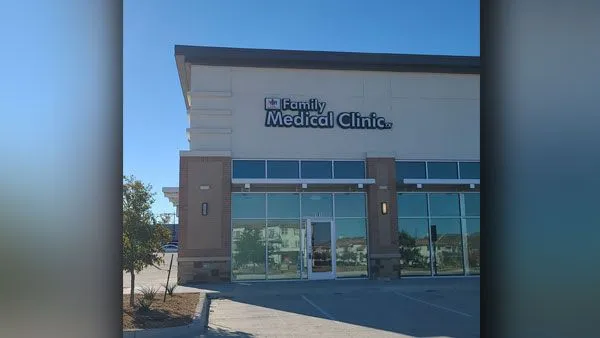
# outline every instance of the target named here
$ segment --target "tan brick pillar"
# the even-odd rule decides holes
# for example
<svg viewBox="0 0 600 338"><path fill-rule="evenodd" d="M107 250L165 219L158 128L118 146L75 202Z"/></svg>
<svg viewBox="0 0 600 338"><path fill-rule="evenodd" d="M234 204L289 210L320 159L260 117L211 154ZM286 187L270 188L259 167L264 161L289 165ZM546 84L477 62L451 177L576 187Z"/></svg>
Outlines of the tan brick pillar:
<svg viewBox="0 0 600 338"><path fill-rule="evenodd" d="M231 157L214 157L180 156L179 205L179 225L180 223L178 266L178 279L180 283L230 281L231 243ZM202 203L208 203L208 215L202 215Z"/></svg>
<svg viewBox="0 0 600 338"><path fill-rule="evenodd" d="M367 159L367 177L375 179L376 183L367 187L369 252L370 270L370 278L400 278L400 257L398 245L397 197L396 192L395 158L378 158L372 157ZM382 215L381 204L386 201L388 205L388 214Z"/></svg>

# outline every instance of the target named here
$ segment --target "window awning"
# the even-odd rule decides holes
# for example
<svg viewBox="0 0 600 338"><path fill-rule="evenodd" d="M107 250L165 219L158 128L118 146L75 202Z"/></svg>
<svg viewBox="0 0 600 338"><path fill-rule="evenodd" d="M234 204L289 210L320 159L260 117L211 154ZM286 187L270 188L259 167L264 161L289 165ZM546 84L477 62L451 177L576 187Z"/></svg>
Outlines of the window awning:
<svg viewBox="0 0 600 338"><path fill-rule="evenodd" d="M294 184L326 185L345 184L343 185L354 184L361 184L366 185L371 184L375 184L375 179L370 178L362 179L248 179L234 178L232 180L232 184L250 184L271 185Z"/></svg>
<svg viewBox="0 0 600 338"><path fill-rule="evenodd" d="M407 178L403 179L403 184L431 185L480 185L480 179L412 179Z"/></svg>

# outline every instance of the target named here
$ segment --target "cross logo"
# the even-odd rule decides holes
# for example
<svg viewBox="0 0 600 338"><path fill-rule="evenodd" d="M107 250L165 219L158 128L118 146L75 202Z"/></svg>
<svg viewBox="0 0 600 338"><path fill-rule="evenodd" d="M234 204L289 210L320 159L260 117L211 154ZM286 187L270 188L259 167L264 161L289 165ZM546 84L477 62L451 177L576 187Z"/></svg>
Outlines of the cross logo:
<svg viewBox="0 0 600 338"><path fill-rule="evenodd" d="M265 98L265 110L280 110L281 108L281 100L278 98Z"/></svg>

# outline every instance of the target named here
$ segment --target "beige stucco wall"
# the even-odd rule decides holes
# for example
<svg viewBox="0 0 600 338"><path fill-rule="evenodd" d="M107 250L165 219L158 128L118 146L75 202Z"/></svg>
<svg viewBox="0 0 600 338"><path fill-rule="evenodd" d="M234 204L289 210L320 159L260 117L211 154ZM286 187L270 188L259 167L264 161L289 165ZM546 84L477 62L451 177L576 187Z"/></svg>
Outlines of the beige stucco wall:
<svg viewBox="0 0 600 338"><path fill-rule="evenodd" d="M365 158L367 153L395 154L397 159L422 159L479 160L479 75L310 70L198 66L192 66L189 118L190 122L189 137L191 151L229 151L233 158L271 158L340 159ZM265 127L264 98L272 96L301 100L315 98L327 102L326 110L332 110L336 113L346 111L375 112L394 123L392 130L344 130L338 127L327 129Z"/></svg>

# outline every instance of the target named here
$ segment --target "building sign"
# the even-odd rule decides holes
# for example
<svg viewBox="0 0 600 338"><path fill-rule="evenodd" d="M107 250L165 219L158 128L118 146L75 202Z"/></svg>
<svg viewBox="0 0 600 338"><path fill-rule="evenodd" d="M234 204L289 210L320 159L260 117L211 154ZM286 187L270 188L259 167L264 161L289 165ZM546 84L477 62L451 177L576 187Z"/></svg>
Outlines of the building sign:
<svg viewBox="0 0 600 338"><path fill-rule="evenodd" d="M378 129L380 130L392 128L392 122L386 121L384 117L379 116L374 112L364 115L359 112L341 112L336 114L332 111L326 111L326 102L314 98L307 101L294 101L288 98L276 98L270 97L265 99L265 112L266 110L265 123L265 127L326 128L333 128L337 125L341 129Z"/></svg>

